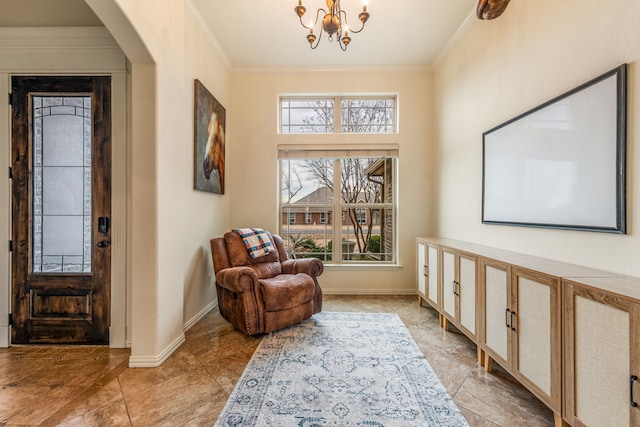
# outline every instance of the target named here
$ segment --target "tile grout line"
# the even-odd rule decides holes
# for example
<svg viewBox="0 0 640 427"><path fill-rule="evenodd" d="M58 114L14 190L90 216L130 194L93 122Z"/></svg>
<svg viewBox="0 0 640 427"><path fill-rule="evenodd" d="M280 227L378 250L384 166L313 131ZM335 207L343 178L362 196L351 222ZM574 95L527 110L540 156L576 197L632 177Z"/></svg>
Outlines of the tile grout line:
<svg viewBox="0 0 640 427"><path fill-rule="evenodd" d="M104 388L104 386L117 377L128 368L129 359L126 359L117 366L87 388L77 393L76 397L71 400L61 408L50 416L39 425L41 426L54 426L60 423L70 412L96 393Z"/></svg>
<svg viewBox="0 0 640 427"><path fill-rule="evenodd" d="M453 395L451 396L455 404L455 398L461 389L473 374L474 369L483 369L477 361L474 366L470 370ZM461 407L488 422L497 427L500 427L500 425L481 415L470 409L460 405L456 404L459 408Z"/></svg>
<svg viewBox="0 0 640 427"><path fill-rule="evenodd" d="M129 421L129 425L133 427L133 424L129 410L128 404L123 391L122 389L122 385L120 381L119 374L116 378L123 403L124 404L127 415L127 417Z"/></svg>

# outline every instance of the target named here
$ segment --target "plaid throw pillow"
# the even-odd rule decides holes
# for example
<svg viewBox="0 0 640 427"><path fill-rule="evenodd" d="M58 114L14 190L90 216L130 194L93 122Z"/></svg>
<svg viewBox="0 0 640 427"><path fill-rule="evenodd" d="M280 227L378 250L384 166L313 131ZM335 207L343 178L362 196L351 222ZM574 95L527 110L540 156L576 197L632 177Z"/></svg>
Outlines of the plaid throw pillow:
<svg viewBox="0 0 640 427"><path fill-rule="evenodd" d="M276 251L267 234L263 229L257 228L239 228L232 230L240 235L247 250L251 258L255 259Z"/></svg>

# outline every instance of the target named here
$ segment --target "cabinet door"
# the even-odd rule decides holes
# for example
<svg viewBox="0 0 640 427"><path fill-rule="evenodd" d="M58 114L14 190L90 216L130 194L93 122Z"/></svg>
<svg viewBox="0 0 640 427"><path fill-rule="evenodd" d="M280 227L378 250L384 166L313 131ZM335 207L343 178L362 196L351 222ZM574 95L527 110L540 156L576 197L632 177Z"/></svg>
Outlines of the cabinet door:
<svg viewBox="0 0 640 427"><path fill-rule="evenodd" d="M456 322L456 294L457 290L456 279L456 258L453 250L446 249L442 249L442 278L443 282L442 286L443 292L442 298L443 302L443 313L452 321Z"/></svg>
<svg viewBox="0 0 640 427"><path fill-rule="evenodd" d="M528 270L512 267L512 300L511 309L513 313L512 321L513 365L514 375L551 408L557 413L561 413L561 334L559 296L559 279Z"/></svg>
<svg viewBox="0 0 640 427"><path fill-rule="evenodd" d="M637 303L570 282L564 282L565 369L565 417L572 426L640 426L639 408L631 405L631 393L636 402L640 401L640 387L636 381L631 381L631 375L640 376L638 370L638 349L640 338L638 332L640 311Z"/></svg>
<svg viewBox="0 0 640 427"><path fill-rule="evenodd" d="M426 298L427 288L427 281L428 273L427 268L427 263L426 242L417 241L417 289L418 293L423 299Z"/></svg>
<svg viewBox="0 0 640 427"><path fill-rule="evenodd" d="M438 295L439 291L438 280L439 275L438 254L438 247L430 244L427 247L427 260L429 273L427 283L427 297L429 304L439 309L440 303Z"/></svg>
<svg viewBox="0 0 640 427"><path fill-rule="evenodd" d="M439 271L438 254L438 246L422 240L417 240L417 291L420 297L420 303L424 300L436 309L440 310L440 304L438 296L438 275Z"/></svg>
<svg viewBox="0 0 640 427"><path fill-rule="evenodd" d="M482 291L484 310L484 321L483 346L488 354L505 368L509 369L510 328L508 326L511 319L508 304L510 298L509 281L509 266L504 263L483 258L482 265Z"/></svg>
<svg viewBox="0 0 640 427"><path fill-rule="evenodd" d="M459 279L458 292L458 317L460 327L466 330L466 332L472 336L476 336L476 258L471 256L460 254L458 261L459 270L458 275Z"/></svg>

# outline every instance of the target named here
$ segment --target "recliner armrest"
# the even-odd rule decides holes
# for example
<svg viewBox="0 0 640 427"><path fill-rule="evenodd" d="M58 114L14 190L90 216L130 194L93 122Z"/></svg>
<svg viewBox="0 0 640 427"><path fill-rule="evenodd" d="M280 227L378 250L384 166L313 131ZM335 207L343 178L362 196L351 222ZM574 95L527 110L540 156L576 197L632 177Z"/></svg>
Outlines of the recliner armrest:
<svg viewBox="0 0 640 427"><path fill-rule="evenodd" d="M248 267L241 266L237 267L233 267L220 270L216 275L216 283L232 292L241 293L253 290L258 283L258 278L253 269Z"/></svg>
<svg viewBox="0 0 640 427"><path fill-rule="evenodd" d="M314 278L321 275L323 271L324 265L319 259L315 258L303 258L301 259L288 259L282 263L283 273L288 274L306 273L307 274Z"/></svg>

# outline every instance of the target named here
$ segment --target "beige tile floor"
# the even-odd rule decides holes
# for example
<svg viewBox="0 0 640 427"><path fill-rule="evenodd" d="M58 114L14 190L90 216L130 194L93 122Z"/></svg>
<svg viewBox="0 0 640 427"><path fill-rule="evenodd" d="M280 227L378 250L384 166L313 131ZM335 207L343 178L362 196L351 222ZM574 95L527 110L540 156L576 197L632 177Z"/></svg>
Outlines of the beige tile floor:
<svg viewBox="0 0 640 427"><path fill-rule="evenodd" d="M111 426L212 426L258 343L260 337L247 337L235 330L214 310L186 332L186 342L160 368L127 368L129 350L115 350L102 347L15 347L0 350L0 426ZM475 346L465 336L439 328L437 313L426 307L419 307L416 296L325 296L323 311L393 312L399 315L471 426L553 426L553 417L550 411L498 366L490 375L477 366Z"/></svg>

